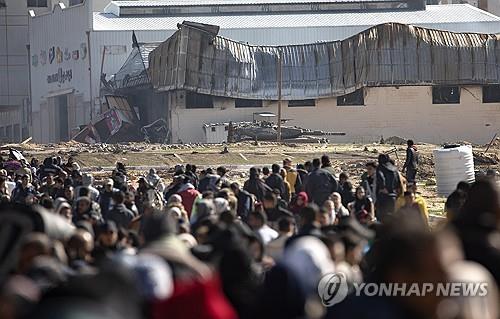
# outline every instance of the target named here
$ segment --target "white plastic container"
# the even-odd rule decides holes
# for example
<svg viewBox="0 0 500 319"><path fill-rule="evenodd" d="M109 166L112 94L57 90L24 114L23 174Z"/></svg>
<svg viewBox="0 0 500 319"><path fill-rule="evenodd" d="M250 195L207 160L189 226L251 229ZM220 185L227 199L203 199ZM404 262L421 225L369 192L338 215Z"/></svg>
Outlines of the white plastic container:
<svg viewBox="0 0 500 319"><path fill-rule="evenodd" d="M461 181L465 181L471 183L475 181L475 176L473 154L471 145L462 146L453 148L441 148L433 151L435 167L434 167L437 183L437 191L440 196L449 196L456 188L457 184Z"/></svg>

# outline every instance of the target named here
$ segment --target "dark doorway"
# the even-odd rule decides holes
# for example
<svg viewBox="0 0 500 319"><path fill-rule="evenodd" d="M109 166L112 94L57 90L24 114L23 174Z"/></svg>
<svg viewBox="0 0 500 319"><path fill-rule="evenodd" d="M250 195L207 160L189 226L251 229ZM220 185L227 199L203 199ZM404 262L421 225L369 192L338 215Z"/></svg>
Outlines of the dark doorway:
<svg viewBox="0 0 500 319"><path fill-rule="evenodd" d="M62 95L57 97L57 103L56 112L58 113L59 117L58 125L59 127L59 137L60 141L68 141L69 139L68 115L68 102L67 95Z"/></svg>

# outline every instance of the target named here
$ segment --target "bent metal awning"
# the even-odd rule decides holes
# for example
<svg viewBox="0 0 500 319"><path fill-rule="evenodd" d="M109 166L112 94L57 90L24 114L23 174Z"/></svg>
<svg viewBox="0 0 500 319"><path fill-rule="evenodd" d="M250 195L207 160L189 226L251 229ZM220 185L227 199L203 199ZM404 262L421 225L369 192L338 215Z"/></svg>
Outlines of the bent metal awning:
<svg viewBox="0 0 500 319"><path fill-rule="evenodd" d="M283 46L256 46L238 42L217 35L218 27L185 21L174 34L149 54L149 73L153 88L160 91L181 90L232 98L278 100L278 64L282 66L282 98L286 100L322 98L343 95L365 86L440 85L500 84L500 52L499 37L493 34L459 33L430 29L395 23L377 25L342 41Z"/></svg>

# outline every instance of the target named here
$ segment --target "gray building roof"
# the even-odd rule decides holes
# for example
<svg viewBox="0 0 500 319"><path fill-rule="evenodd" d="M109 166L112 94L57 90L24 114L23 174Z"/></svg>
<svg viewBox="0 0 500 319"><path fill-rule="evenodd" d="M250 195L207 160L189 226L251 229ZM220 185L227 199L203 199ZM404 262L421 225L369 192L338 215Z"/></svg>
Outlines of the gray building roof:
<svg viewBox="0 0 500 319"><path fill-rule="evenodd" d="M307 3L382 3L401 2L401 0L157 0L153 1L149 0L123 1L116 1L115 4L120 7L150 7L173 6L184 6L207 5L228 5L232 4L236 5L249 4L284 4Z"/></svg>
<svg viewBox="0 0 500 319"><path fill-rule="evenodd" d="M466 4L456 5L429 5L425 11L400 11L390 12L386 11L364 12L290 14L235 15L217 16L168 17L134 16L119 17L111 13L93 13L93 29L97 31L110 30L114 31L125 30L177 30L177 24L183 21L193 21L220 26L222 30L227 29L244 29L293 28L301 27L308 28L357 26L371 27L378 24L394 22L398 23L443 29L448 25L452 31L466 31L468 26L473 31L478 31L487 33L500 32L500 18L487 12ZM471 28L480 23L483 25L480 31Z"/></svg>
<svg viewBox="0 0 500 319"><path fill-rule="evenodd" d="M105 8L104 13L112 13L117 16L123 17L128 16L157 16L164 17L189 16L253 15L274 14L321 13L334 12L355 12L378 11L387 10L392 11L415 10L425 10L425 0L309 0L257 0L253 1L247 0L183 0L161 1L143 1L113 1Z"/></svg>

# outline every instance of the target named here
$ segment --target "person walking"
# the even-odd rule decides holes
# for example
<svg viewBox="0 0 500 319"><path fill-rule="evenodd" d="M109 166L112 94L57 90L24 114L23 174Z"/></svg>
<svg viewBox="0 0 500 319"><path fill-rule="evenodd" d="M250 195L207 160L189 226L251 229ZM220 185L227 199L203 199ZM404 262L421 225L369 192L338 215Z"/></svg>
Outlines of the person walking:
<svg viewBox="0 0 500 319"><path fill-rule="evenodd" d="M306 185L306 192L309 198L316 204L321 207L325 201L329 199L330 195L334 192L339 192L339 186L337 181L331 173L324 169L320 168L321 164L320 159L317 158L312 161L313 169L308 176L308 181Z"/></svg>
<svg viewBox="0 0 500 319"><path fill-rule="evenodd" d="M418 159L418 155L416 147L413 140L408 140L407 142L406 159L405 163L403 167L403 173L406 173L405 177L406 177L408 183L410 184L414 184L415 182L417 171Z"/></svg>
<svg viewBox="0 0 500 319"><path fill-rule="evenodd" d="M280 191L280 195L282 198L285 197L285 185L282 177L280 174L280 166L277 164L273 164L271 168L272 170L272 174L268 176L265 180L265 182L272 190L277 189Z"/></svg>
<svg viewBox="0 0 500 319"><path fill-rule="evenodd" d="M297 170L292 167L292 161L287 158L283 160L283 168L285 169L286 173L286 180L290 185L291 194L291 198L292 198L302 190L302 184L301 177L297 171Z"/></svg>
<svg viewBox="0 0 500 319"><path fill-rule="evenodd" d="M112 201L113 199L114 204L113 208L109 211L107 217L106 216L107 221L112 221L119 227L126 229L128 229L130 223L134 217L134 213L126 207L124 203L125 199L125 194L121 191L114 191L112 197Z"/></svg>
<svg viewBox="0 0 500 319"><path fill-rule="evenodd" d="M388 217L394 213L395 209L395 204L397 196L396 190L401 184L399 174L396 167L391 161L389 155L385 154L380 154L378 158L378 166L376 174L376 191L377 195L376 210L376 216L378 220L382 222L386 221Z"/></svg>
<svg viewBox="0 0 500 319"><path fill-rule="evenodd" d="M249 178L244 184L243 189L251 194L253 194L259 202L262 202L266 193L272 191L272 189L266 185L266 184L260 177L257 168L253 167L249 171Z"/></svg>

